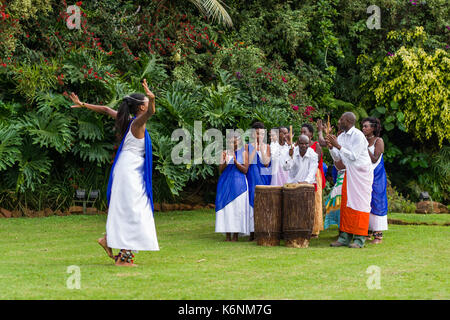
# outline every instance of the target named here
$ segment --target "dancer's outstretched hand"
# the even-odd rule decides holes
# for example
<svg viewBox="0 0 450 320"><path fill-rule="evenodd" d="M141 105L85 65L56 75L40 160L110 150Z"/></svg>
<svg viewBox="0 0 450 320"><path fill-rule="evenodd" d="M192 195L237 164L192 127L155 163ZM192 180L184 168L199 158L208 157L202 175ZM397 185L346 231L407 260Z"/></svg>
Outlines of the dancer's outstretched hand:
<svg viewBox="0 0 450 320"><path fill-rule="evenodd" d="M77 95L73 92L69 95L69 97L75 105L72 105L71 108L77 108L82 107L82 103L79 99Z"/></svg>
<svg viewBox="0 0 450 320"><path fill-rule="evenodd" d="M144 90L146 94L149 98L150 99L155 99L155 96L152 91L149 90L148 85L146 79L144 79L142 83Z"/></svg>

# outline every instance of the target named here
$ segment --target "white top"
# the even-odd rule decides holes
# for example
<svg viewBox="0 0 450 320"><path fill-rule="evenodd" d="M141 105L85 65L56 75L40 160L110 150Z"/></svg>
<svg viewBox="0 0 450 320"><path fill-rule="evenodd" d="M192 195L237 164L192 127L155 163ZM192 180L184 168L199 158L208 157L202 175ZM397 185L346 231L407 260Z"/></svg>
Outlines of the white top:
<svg viewBox="0 0 450 320"><path fill-rule="evenodd" d="M288 183L306 182L311 184L316 182L316 179L315 179L318 168L318 154L311 148L309 146L303 158L300 154L300 150L297 145L294 149L293 157L288 157L284 162L283 168L289 172L289 176Z"/></svg>
<svg viewBox="0 0 450 320"><path fill-rule="evenodd" d="M289 146L286 142L284 145L281 145L277 142L270 144L272 166L277 167L278 163L282 165L289 156Z"/></svg>
<svg viewBox="0 0 450 320"><path fill-rule="evenodd" d="M141 139L136 138L132 133L130 128L125 138L125 140L123 144L122 151L129 151L133 153L142 157L146 156L145 155L145 137Z"/></svg>
<svg viewBox="0 0 450 320"><path fill-rule="evenodd" d="M346 132L341 133L338 137L337 140L342 149L339 150L334 147L330 149L330 153L334 161L342 160L345 166L352 165L358 167L371 166L372 162L369 155L367 150L368 146L368 142L366 138L362 132L358 129L353 126L351 129Z"/></svg>
<svg viewBox="0 0 450 320"><path fill-rule="evenodd" d="M289 146L286 142L284 145L280 145L278 141L271 143L270 147L271 151L271 164L272 174L271 185L281 186L288 182L289 178L289 173L283 169L284 162L289 158Z"/></svg>
<svg viewBox="0 0 450 320"><path fill-rule="evenodd" d="M374 154L375 146L375 144L378 139L379 138L377 138L372 146L369 146L368 149L372 154ZM381 154L376 163L372 163L373 169L375 169L381 161L382 155L383 154Z"/></svg>

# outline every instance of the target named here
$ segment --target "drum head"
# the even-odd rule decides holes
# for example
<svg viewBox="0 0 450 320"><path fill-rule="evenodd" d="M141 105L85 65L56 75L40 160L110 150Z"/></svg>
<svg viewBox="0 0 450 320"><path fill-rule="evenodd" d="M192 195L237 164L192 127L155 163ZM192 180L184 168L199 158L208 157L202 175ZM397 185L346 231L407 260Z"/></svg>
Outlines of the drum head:
<svg viewBox="0 0 450 320"><path fill-rule="evenodd" d="M288 183L283 186L283 189L289 189L306 188L315 188L313 184L303 183Z"/></svg>
<svg viewBox="0 0 450 320"><path fill-rule="evenodd" d="M280 186L262 185L257 185L256 184L255 189L266 190L280 190L283 188Z"/></svg>

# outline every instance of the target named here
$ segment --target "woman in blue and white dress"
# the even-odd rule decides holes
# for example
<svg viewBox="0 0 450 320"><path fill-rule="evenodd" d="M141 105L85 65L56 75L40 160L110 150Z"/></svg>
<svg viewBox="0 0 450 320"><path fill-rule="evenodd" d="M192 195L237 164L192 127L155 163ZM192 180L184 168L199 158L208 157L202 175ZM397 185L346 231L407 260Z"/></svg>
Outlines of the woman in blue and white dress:
<svg viewBox="0 0 450 320"><path fill-rule="evenodd" d="M254 241L254 203L256 187L258 185L270 185L272 176L270 164L271 164L271 158L270 145L264 143L265 133L265 128L263 123L259 122L255 122L252 126L254 142L245 145L246 151L249 156L249 163L248 170L246 175L248 180L249 190L250 218L250 234L249 241Z"/></svg>
<svg viewBox="0 0 450 320"><path fill-rule="evenodd" d="M229 150L223 152L219 169L221 173L218 181L216 199L215 203L216 217L215 232L226 234L226 241L238 241L238 234L245 235L249 235L250 231L249 210L249 198L248 185L246 175L248 168L248 154L242 146L239 150L240 140L238 136L234 136L232 141L229 145ZM233 239L230 238L233 233Z"/></svg>
<svg viewBox="0 0 450 320"><path fill-rule="evenodd" d="M368 152L371 159L374 172L374 176L372 188L371 210L369 220L369 233L372 232L374 239L371 243L377 244L382 242L383 236L383 231L388 230L388 225L387 214L388 210L387 191L387 178L383 160L384 142L380 136L381 126L379 119L372 117L363 119L362 124L362 130L368 141Z"/></svg>
<svg viewBox="0 0 450 320"><path fill-rule="evenodd" d="M108 107L88 104L81 102L73 92L70 97L75 104L72 108L85 107L96 112L107 114L116 120L116 132L120 142L110 174L107 192L108 212L105 237L98 239L98 243L103 247L109 256L115 260L115 264L119 266L135 266L133 252L140 250L155 251L159 250L153 214L152 171L152 151L151 140L146 127L146 122L155 112L155 97L148 87L145 79L143 85L146 95L137 93L124 97L117 111ZM118 255L114 256L112 249L120 249Z"/></svg>

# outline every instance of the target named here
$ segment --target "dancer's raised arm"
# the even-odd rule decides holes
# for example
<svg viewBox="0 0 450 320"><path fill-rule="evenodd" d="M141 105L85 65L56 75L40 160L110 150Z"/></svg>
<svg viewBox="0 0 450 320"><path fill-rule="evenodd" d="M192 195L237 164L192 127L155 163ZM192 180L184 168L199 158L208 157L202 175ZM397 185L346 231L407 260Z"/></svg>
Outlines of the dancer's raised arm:
<svg viewBox="0 0 450 320"><path fill-rule="evenodd" d="M142 84L148 99L143 102L145 103L140 106L141 108L136 117L131 126L132 134L139 138L144 137L146 127L146 123L151 116L155 113L155 95L149 90L146 79L144 79Z"/></svg>
<svg viewBox="0 0 450 320"><path fill-rule="evenodd" d="M92 110L96 112L108 115L115 119L117 116L117 111L109 107L105 106L88 104L84 102L81 102L77 95L76 94L72 92L68 97L70 98L75 105L72 105L71 108L80 108L84 107L88 109Z"/></svg>

